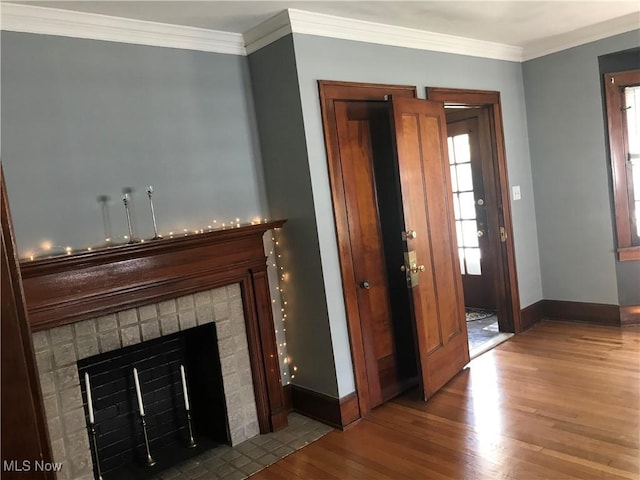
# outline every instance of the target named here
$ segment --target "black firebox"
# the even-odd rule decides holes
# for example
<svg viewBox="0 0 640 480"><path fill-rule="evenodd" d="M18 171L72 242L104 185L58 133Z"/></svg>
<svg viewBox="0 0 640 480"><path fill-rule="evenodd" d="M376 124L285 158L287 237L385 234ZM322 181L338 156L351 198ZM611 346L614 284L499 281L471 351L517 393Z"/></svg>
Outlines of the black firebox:
<svg viewBox="0 0 640 480"><path fill-rule="evenodd" d="M230 442L217 340L213 323L88 358L77 363L86 417L89 425L85 372L89 374L95 420L96 442L100 469L105 480L143 479L157 474L162 470L214 446ZM133 367L137 368L144 405L150 452L157 463L148 467L146 460L147 454L139 412L133 373ZM189 436L180 369L181 364L185 367L194 436L198 446L189 449ZM96 454L93 442L91 448L96 473Z"/></svg>

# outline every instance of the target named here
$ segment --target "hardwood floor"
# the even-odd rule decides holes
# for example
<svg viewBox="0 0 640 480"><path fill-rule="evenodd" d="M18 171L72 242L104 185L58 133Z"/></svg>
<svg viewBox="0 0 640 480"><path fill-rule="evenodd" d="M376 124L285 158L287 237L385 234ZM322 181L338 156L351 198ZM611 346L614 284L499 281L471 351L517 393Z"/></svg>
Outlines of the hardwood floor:
<svg viewBox="0 0 640 480"><path fill-rule="evenodd" d="M640 479L640 328L623 328L544 321L528 331L515 337L476 359L427 403L421 403L412 391L374 410L369 417L343 432L335 431L253 476L252 480L327 479L523 479L565 480L578 479Z"/></svg>

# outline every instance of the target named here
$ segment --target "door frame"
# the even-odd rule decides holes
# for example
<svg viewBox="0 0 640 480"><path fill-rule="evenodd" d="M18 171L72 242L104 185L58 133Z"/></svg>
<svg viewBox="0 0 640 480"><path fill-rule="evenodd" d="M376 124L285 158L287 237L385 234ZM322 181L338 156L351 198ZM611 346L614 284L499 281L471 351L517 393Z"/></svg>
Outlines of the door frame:
<svg viewBox="0 0 640 480"><path fill-rule="evenodd" d="M356 101L360 100L381 101L388 95L417 98L417 90L416 86L376 84L318 80L324 135L334 216L342 282L354 373L359 409L359 418L367 415L372 410L367 375L364 340L362 335L360 311L358 305L353 255L350 241L346 199L344 187L334 102L339 101Z"/></svg>
<svg viewBox="0 0 640 480"><path fill-rule="evenodd" d="M505 228L506 242L497 241L496 258L496 268L498 279L496 286L499 327L501 331L519 333L523 330L522 326L520 304L513 237L513 231L506 156L501 108L500 92L496 91L472 90L449 88L426 87L426 99L442 102L446 105L462 105L487 108L489 113L489 124L494 175L494 181L497 187L496 194L500 227Z"/></svg>

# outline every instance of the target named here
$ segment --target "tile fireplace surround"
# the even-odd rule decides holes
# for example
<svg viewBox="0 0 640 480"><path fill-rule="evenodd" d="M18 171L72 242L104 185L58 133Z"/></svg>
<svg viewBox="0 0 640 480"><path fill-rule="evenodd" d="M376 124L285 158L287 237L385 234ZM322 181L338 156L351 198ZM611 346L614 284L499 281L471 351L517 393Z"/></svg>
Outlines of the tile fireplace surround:
<svg viewBox="0 0 640 480"><path fill-rule="evenodd" d="M144 341L214 322L217 335L231 444L236 445L257 435L259 431L240 288L239 284L234 284L114 313L96 318L37 332L33 337L48 426L55 462L62 462L64 467L58 475L59 479L89 480L94 477L85 416L76 362L91 356L138 344Z"/></svg>

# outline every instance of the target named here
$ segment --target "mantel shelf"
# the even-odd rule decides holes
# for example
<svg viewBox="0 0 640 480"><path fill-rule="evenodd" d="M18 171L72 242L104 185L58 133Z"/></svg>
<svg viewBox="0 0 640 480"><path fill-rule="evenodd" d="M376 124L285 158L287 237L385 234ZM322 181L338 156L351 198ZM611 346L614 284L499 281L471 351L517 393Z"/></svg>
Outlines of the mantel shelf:
<svg viewBox="0 0 640 480"><path fill-rule="evenodd" d="M62 253L54 256L39 258L33 260L21 259L20 264L22 275L36 276L42 274L41 272L51 273L52 270L63 271L77 268L83 265L96 265L131 258L132 256L141 257L155 255L164 251L188 249L198 245L213 244L264 233L268 230L282 227L286 220L276 220L254 224L243 224L238 227L227 227L201 233L177 234L175 236L156 239L148 239L142 242L116 244L94 249L90 251L79 251L66 255Z"/></svg>
<svg viewBox="0 0 640 480"><path fill-rule="evenodd" d="M29 318L32 330L36 331L66 324L126 309L240 281L247 272L267 269L262 237L267 230L283 227L284 219L268 222L187 235L116 246L91 251L21 262L21 269Z"/></svg>

